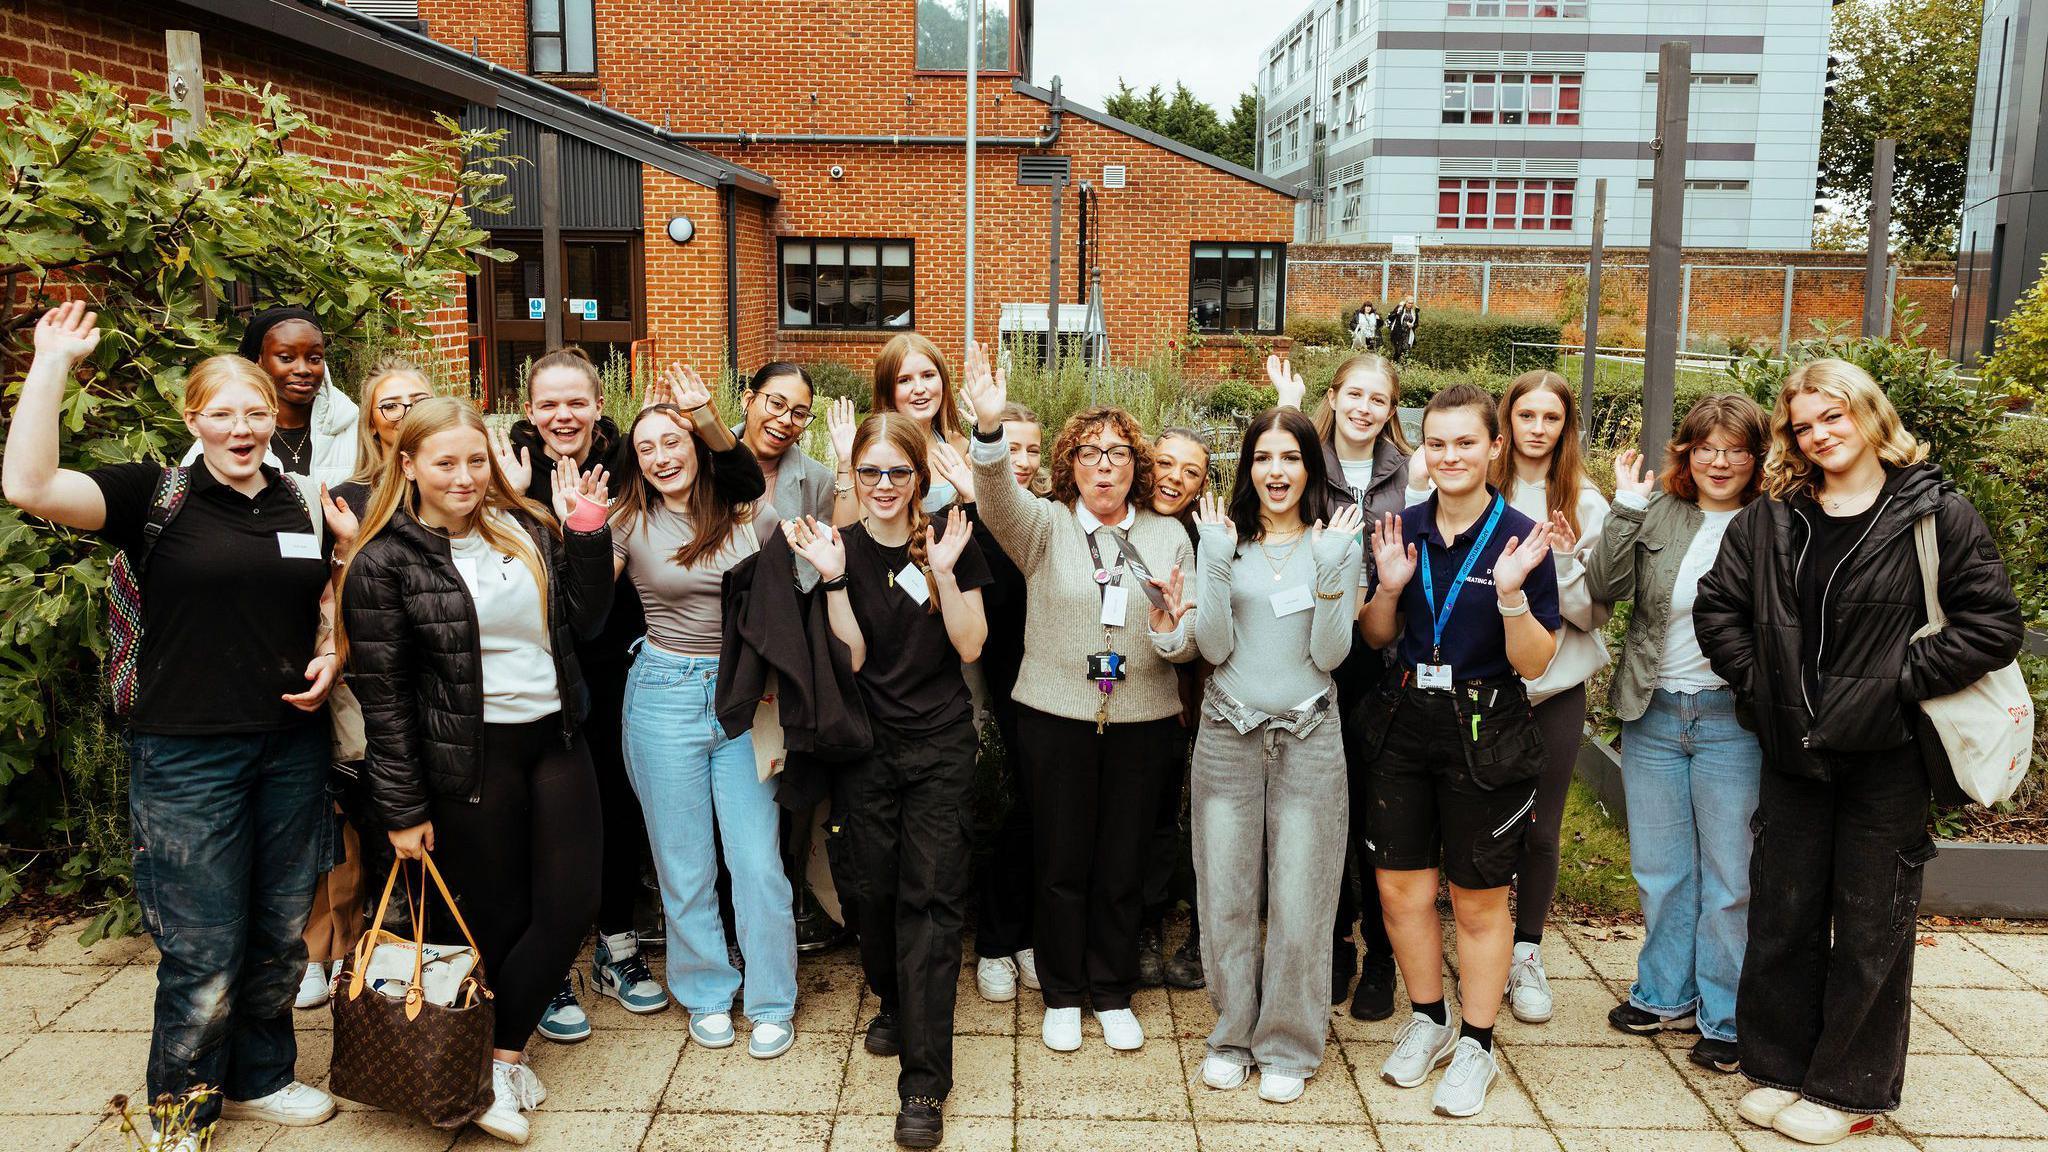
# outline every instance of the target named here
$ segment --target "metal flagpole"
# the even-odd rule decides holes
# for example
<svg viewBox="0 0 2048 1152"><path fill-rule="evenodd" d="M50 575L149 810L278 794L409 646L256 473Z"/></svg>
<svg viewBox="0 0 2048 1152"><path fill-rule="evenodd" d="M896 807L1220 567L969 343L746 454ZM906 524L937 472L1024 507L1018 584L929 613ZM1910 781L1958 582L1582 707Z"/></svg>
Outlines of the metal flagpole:
<svg viewBox="0 0 2048 1152"><path fill-rule="evenodd" d="M964 0L967 11L967 64L966 81L967 103L966 130L965 261L964 272L965 344L963 356L975 347L975 323L976 185L978 88L978 73L981 0Z"/></svg>

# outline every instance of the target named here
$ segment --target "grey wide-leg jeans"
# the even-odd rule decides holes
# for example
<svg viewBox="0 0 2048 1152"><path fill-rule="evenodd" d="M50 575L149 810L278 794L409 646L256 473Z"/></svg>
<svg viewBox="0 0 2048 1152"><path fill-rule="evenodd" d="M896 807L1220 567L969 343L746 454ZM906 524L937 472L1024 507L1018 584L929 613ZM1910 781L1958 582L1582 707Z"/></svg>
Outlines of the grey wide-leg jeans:
<svg viewBox="0 0 2048 1152"><path fill-rule="evenodd" d="M1268 1072L1307 1078L1320 1067L1329 1025L1330 941L1346 848L1348 793L1340 721L1333 712L1302 738L1266 725L1242 734L1204 709L1196 739L1192 767L1191 820L1206 987L1219 1019L1207 1042L1211 1054ZM1266 933L1261 943L1261 908L1265 909Z"/></svg>

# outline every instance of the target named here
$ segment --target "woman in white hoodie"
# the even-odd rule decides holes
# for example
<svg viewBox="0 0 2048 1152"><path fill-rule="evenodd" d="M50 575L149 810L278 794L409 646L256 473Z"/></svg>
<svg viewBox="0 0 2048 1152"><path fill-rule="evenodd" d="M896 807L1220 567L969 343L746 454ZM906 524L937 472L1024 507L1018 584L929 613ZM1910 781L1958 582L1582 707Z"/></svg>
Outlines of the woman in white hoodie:
<svg viewBox="0 0 2048 1152"><path fill-rule="evenodd" d="M1572 388L1558 373L1538 369L1515 378L1500 404L1500 419L1511 447L1494 462L1491 481L1519 512L1552 525L1560 612L1564 620L1555 655L1543 675L1525 683L1545 745L1546 761L1516 875L1516 923L1508 995L1514 1016L1527 1024L1549 1020L1554 1004L1541 961L1540 942L1557 886L1561 822L1587 713L1586 682L1611 659L1599 632L1612 607L1594 602L1586 587L1584 560L1595 544L1610 507L1583 468L1579 416Z"/></svg>
<svg viewBox="0 0 2048 1152"><path fill-rule="evenodd" d="M314 313L302 307L275 307L252 315L236 351L241 357L257 364L271 379L278 394L278 412L265 462L285 472L304 475L332 487L347 481L355 469L358 444L358 406L335 386L326 370L324 334ZM195 442L182 462L189 465L198 458L201 446Z"/></svg>

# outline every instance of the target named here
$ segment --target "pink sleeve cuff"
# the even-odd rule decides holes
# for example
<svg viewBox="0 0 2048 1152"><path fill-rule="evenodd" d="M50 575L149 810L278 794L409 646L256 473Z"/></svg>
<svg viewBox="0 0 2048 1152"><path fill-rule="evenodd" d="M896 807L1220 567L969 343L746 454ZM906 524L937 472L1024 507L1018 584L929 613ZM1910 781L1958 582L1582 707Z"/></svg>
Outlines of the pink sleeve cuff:
<svg viewBox="0 0 2048 1152"><path fill-rule="evenodd" d="M608 513L608 506L585 499L580 501L565 523L566 530L578 532L594 532L605 526Z"/></svg>

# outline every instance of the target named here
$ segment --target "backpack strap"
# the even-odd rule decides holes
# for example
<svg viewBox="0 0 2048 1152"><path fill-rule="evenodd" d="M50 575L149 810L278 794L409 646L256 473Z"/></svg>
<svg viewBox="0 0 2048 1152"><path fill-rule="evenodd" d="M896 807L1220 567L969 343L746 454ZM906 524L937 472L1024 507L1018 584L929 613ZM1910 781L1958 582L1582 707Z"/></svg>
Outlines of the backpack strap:
<svg viewBox="0 0 2048 1152"><path fill-rule="evenodd" d="M190 469L182 466L167 466L162 471L152 497L151 506L143 527L142 539L136 553L134 565L139 575L158 539L181 509L189 490Z"/></svg>
<svg viewBox="0 0 2048 1152"><path fill-rule="evenodd" d="M1913 533L1918 566L1922 581L1925 610L1927 623L1913 635L1915 640L1936 634L1945 628L1948 622L1938 596L1939 557L1935 513L1931 512L1916 521Z"/></svg>
<svg viewBox="0 0 2048 1152"><path fill-rule="evenodd" d="M307 512L316 549L320 546L324 533L324 510L321 506L320 495L320 482L311 477L288 472L283 474L289 482L289 489L303 510Z"/></svg>

